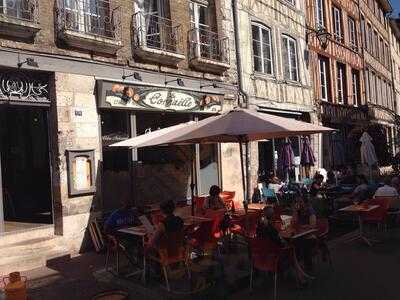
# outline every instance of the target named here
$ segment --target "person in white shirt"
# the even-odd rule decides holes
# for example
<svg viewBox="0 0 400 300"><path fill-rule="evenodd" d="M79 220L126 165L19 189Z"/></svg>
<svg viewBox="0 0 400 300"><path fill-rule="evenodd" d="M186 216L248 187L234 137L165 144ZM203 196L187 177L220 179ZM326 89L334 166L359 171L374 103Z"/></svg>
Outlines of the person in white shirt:
<svg viewBox="0 0 400 300"><path fill-rule="evenodd" d="M385 185L377 189L377 190L374 195L374 197L391 197L395 198L395 201L392 201L391 206L391 208L400 208L399 197L399 195L395 187L391 186L391 181L388 177L385 181Z"/></svg>

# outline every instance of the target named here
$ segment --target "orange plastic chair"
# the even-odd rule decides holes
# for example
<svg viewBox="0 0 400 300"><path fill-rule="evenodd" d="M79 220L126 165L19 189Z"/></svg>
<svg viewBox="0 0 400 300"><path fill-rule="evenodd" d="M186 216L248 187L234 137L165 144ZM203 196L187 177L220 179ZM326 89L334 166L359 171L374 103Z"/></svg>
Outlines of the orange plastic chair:
<svg viewBox="0 0 400 300"><path fill-rule="evenodd" d="M279 247L268 239L254 238L249 239L250 253L251 266L250 281L250 289L252 290L253 279L253 275L254 269L256 269L267 272L272 272L274 275L274 300L277 296L277 278L279 261L281 257L284 252L284 249Z"/></svg>
<svg viewBox="0 0 400 300"><path fill-rule="evenodd" d="M147 254L148 258L159 263L163 270L167 290L170 291L170 288L168 276L168 270L171 265L180 263L184 264L188 273L190 279L189 258L189 253L188 248L186 244L183 230L178 232L166 233L161 237L159 246L158 251L158 256L151 253L151 251Z"/></svg>

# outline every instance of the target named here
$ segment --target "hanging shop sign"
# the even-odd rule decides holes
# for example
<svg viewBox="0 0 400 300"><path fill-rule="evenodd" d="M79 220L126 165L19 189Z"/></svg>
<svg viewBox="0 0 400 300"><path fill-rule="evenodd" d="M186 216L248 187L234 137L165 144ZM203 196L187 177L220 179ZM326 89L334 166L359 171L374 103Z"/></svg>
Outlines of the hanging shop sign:
<svg viewBox="0 0 400 300"><path fill-rule="evenodd" d="M24 71L13 69L0 69L0 102L7 102L11 104L16 103L39 104L50 104L48 85L48 75L44 73Z"/></svg>
<svg viewBox="0 0 400 300"><path fill-rule="evenodd" d="M103 108L137 109L146 110L185 112L217 113L222 110L221 95L211 95L188 91L174 89L122 84L103 81L97 81L98 86L99 106Z"/></svg>

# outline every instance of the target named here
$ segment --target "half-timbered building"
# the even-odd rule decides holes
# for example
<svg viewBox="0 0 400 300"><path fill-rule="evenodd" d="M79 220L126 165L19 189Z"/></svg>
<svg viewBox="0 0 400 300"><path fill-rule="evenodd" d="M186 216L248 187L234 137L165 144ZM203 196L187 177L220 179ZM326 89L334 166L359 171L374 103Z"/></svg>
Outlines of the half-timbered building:
<svg viewBox="0 0 400 300"><path fill-rule="evenodd" d="M364 91L362 47L360 28L360 16L357 1L349 0L336 1L330 0L307 0L307 22L309 53L315 100L319 118L323 125L338 129L335 134L323 135L322 140L322 165L326 168L339 167L359 160L356 141L362 129L367 123L367 114L365 109L366 99ZM324 46L318 36L325 33L329 35L328 41Z"/></svg>

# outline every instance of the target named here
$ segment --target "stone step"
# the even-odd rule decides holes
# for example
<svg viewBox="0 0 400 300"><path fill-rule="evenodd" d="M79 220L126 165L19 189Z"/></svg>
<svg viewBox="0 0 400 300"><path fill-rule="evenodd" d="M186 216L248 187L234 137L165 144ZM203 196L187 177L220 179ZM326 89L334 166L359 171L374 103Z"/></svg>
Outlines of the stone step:
<svg viewBox="0 0 400 300"><path fill-rule="evenodd" d="M44 226L28 229L21 231L0 234L0 244L2 247L11 244L13 244L20 241L24 241L32 239L51 237L55 236L54 235L54 226L52 225L44 225Z"/></svg>
<svg viewBox="0 0 400 300"><path fill-rule="evenodd" d="M37 252L49 250L53 248L56 244L58 238L50 237L45 237L41 238L30 239L25 241L21 241L16 243L3 245L0 246L0 257L5 258L19 256L29 255L33 254ZM1 258L0 262L3 260Z"/></svg>
<svg viewBox="0 0 400 300"><path fill-rule="evenodd" d="M0 248L0 276L13 271L24 271L45 266L47 261L59 257L69 254L60 245L60 237L53 237L51 238L45 238L33 239L13 244L9 244Z"/></svg>

